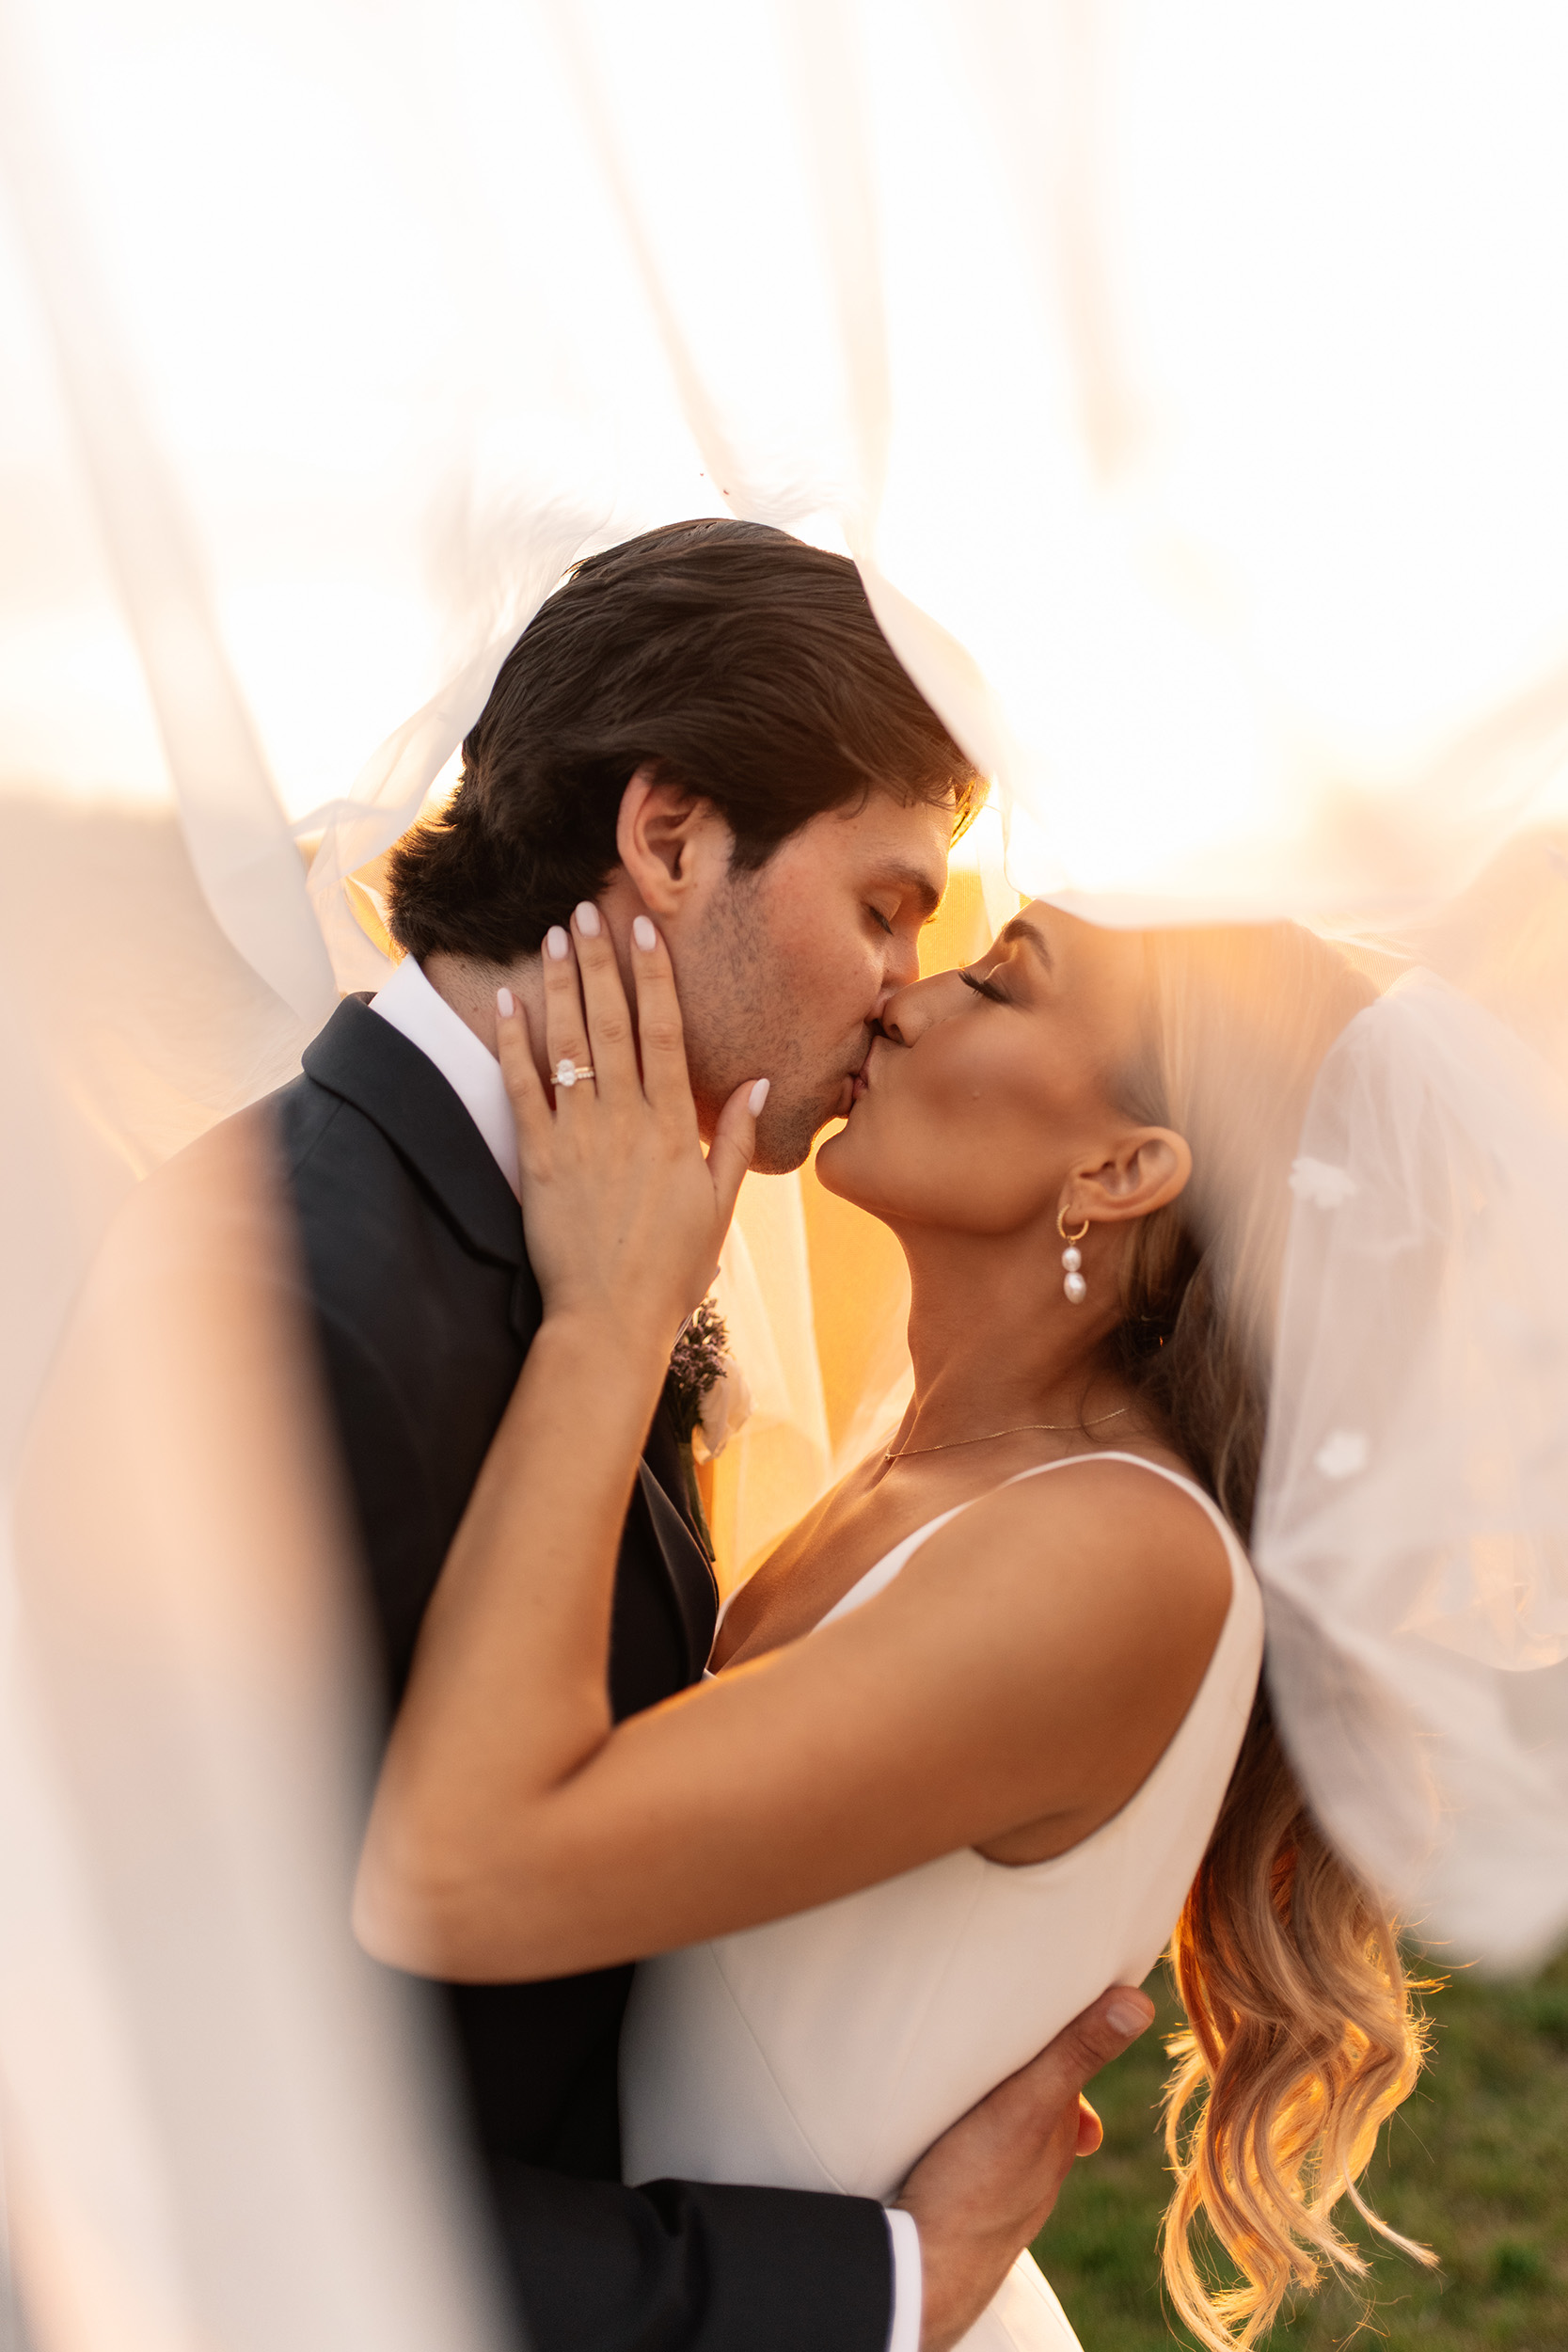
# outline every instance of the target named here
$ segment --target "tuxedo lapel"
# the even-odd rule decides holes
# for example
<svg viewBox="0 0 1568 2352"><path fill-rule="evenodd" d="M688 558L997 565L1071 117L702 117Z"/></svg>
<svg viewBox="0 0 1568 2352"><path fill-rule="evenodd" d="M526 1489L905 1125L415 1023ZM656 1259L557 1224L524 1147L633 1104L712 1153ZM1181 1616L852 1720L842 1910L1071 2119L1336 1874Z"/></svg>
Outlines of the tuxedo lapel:
<svg viewBox="0 0 1568 2352"><path fill-rule="evenodd" d="M691 1679L700 1679L711 1649L716 1624L717 1588L708 1557L683 1514L667 1493L644 1454L639 1466L640 1487L686 1634Z"/></svg>
<svg viewBox="0 0 1568 2352"><path fill-rule="evenodd" d="M508 1320L525 1353L540 1327L543 1301L526 1250L519 1205L460 1098L427 1056L370 1009L367 998L346 998L303 1057L309 1080L356 1107L380 1130L475 1253L515 1268ZM684 1631L691 1677L700 1677L712 1645L718 1593L706 1553L676 1498L684 1491L678 1444L661 1399L639 1470L639 1488L655 1540L652 1549L665 1576Z"/></svg>
<svg viewBox="0 0 1568 2352"><path fill-rule="evenodd" d="M302 1057L305 1073L316 1084L359 1109L386 1136L475 1251L488 1260L528 1267L519 1204L460 1098L428 1057L372 1010L363 996L345 999ZM531 1268L523 1291L538 1300ZM531 1337L539 1318L536 1305L532 1324L524 1336Z"/></svg>

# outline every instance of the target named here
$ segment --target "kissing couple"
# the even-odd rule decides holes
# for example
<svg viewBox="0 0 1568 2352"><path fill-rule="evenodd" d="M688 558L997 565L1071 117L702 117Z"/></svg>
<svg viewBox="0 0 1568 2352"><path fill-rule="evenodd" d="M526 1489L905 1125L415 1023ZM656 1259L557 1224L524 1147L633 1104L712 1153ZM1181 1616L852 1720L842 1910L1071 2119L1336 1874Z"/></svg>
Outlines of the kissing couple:
<svg viewBox="0 0 1568 2352"><path fill-rule="evenodd" d="M454 798L390 862L389 925L405 959L377 997L345 1000L271 1106L382 1642L391 1724L359 1867L355 1930L378 1960L442 1983L504 2267L535 2352L1064 2352L1075 2337L1026 2249L1096 2124L1078 2090L1152 2014L1136 1987L1170 1940L1192 2031L1170 2097L1180 2135L1164 2267L1176 2310L1212 2345L1263 2324L1338 2246L1329 2210L1415 2076L1419 2041L1388 1921L1306 1811L1259 1689L1263 1612L1247 1561L1292 1152L1322 1058L1373 993L1332 948L1296 926L1109 931L1035 903L969 968L919 978L916 946L982 785L883 640L851 564L760 525L702 520L652 532L580 564L523 632L469 737ZM689 1503L668 1385L672 1350L711 1281L743 1172L795 1169L829 1121L820 1180L892 1229L910 1263L914 1395L899 1429L822 1499L720 1611L705 1529ZM1192 2243L1204 2223L1243 2283L1212 2287Z"/></svg>

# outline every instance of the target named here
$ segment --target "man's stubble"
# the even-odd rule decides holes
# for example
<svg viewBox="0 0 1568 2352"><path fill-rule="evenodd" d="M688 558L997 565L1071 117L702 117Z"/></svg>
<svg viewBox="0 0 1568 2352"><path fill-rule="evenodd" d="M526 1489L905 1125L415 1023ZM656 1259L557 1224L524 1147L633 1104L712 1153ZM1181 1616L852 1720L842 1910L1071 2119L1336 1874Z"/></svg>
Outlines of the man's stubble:
<svg viewBox="0 0 1568 2352"><path fill-rule="evenodd" d="M708 1133L726 1101L741 1083L766 1075L771 1083L768 1103L758 1125L753 1169L766 1173L785 1173L804 1164L816 1133L837 1114L846 1073L863 1058L870 1038L868 1026L849 1041L821 1039L800 1005L800 974L768 928L764 869L738 873L715 898L710 920L682 956L677 976L690 1075L704 1130Z"/></svg>

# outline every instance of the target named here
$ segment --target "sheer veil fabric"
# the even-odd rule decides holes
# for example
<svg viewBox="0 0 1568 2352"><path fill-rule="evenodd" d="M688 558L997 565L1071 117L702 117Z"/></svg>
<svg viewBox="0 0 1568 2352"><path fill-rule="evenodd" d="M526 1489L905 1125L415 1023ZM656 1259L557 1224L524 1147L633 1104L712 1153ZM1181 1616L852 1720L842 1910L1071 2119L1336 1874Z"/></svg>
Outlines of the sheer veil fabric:
<svg viewBox="0 0 1568 2352"><path fill-rule="evenodd" d="M1321 1073L1301 1140L1254 1551L1268 1604L1269 1677L1282 1732L1317 1814L1333 1837L1408 1918L1503 1966L1542 1959L1568 1928L1568 1095L1508 1028L1428 972L1412 971L1343 1033Z"/></svg>
<svg viewBox="0 0 1568 2352"><path fill-rule="evenodd" d="M1561 10L1543 0L1481 15L1339 0L1294 16L1218 0L0 0L1 801L7 1155L5 1483L96 1248L142 1175L282 1075L338 993L385 977L373 861L445 785L506 647L577 554L684 515L740 513L851 551L895 649L997 787L963 885L977 926L1031 890L1107 923L1296 917L1431 966L1358 1021L1326 1066L1301 1152L1259 1548L1280 1718L1313 1800L1348 1851L1461 1954L1515 1965L1564 1929L1564 1153L1568 750L1568 346L1556 318L1568 226ZM354 2343L355 2289L406 2249L422 2284L363 2301L378 2346L416 2342L441 2296L443 2226L418 2221L415 2094L358 2171L350 2074L256 2065L257 2147L318 2146L322 2271L276 2264L275 2207L201 2169L214 2093L159 2073L181 2023L103 1939L124 1790L77 1768L66 1729L18 1697L0 1866L11 1889L0 2039L12 2170L34 2186L34 2243L91 2248L104 2299L61 2307L60 2344L182 2344L218 2332L213 2278L245 2275L256 2343ZM895 1276L817 1215L807 1176L751 1186L725 1263L731 1317L763 1408L720 1466L736 1568L865 1441L901 1380ZM354 2005L317 1897L271 1863L307 1833L198 1676L150 1681L149 1805L175 1753L232 1798L220 1851L178 1806L166 1819L192 1934L238 1934L252 1884L313 1989L312 2035ZM99 1983L107 2063L85 2069L48 1988L71 1963ZM356 1766L326 1735L332 1694L285 1645L274 1701L310 1714L350 1811ZM108 2147L163 2151L163 2219L137 2202ZM211 2047L244 2043L267 1995L246 1971ZM830 1279L879 1329L842 1350L824 1311ZM256 1555L217 1521L203 1553L243 1588ZM20 1692L34 1671L8 1582L3 1622ZM464 2306L442 2343L483 2341L486 2312Z"/></svg>

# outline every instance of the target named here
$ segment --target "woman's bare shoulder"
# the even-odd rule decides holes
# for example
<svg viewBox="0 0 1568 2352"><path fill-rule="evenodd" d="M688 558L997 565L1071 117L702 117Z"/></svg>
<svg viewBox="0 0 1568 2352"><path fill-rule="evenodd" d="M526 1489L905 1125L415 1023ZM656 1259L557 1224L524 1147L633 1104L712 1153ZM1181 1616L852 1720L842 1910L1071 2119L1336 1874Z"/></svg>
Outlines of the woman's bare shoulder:
<svg viewBox="0 0 1568 2352"><path fill-rule="evenodd" d="M1141 1462L1084 1455L990 1493L933 1537L905 1571L903 1605L925 1623L925 1647L943 1660L942 1676L971 1695L972 1736L1012 1760L1018 1774L1015 1821L979 1845L990 1859L1012 1865L1039 1861L1080 1841L1121 1807L1153 1769L1196 1695L1224 1630L1235 1588L1228 1549L1212 1518L1192 1492Z"/></svg>
<svg viewBox="0 0 1568 2352"><path fill-rule="evenodd" d="M1209 1655L1223 1625L1233 1596L1233 1572L1225 1537L1197 1495L1161 1471L1176 1464L1087 1454L1014 1481L980 1500L929 1540L911 1564L919 1583L961 1585L970 1607L998 1606L1019 1624L1094 1626L1109 1635L1113 1655L1131 1647L1156 1652L1169 1639L1180 1659Z"/></svg>

